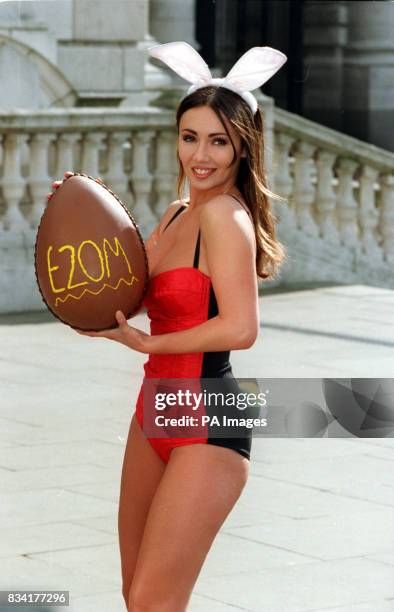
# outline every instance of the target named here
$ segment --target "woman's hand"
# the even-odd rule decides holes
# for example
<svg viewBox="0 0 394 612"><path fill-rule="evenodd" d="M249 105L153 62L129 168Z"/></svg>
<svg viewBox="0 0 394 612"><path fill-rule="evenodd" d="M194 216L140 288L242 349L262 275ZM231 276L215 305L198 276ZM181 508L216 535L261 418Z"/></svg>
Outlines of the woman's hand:
<svg viewBox="0 0 394 612"><path fill-rule="evenodd" d="M110 339L125 345L130 348L142 353L148 353L148 340L150 336L144 332L133 327L128 324L123 312L118 310L116 313L116 319L119 325L118 328L100 331L100 332L75 330L78 334L93 337L98 337Z"/></svg>
<svg viewBox="0 0 394 612"><path fill-rule="evenodd" d="M52 188L55 190L52 192L47 194L47 200L49 201L57 189L61 186L64 181L64 179L62 180L54 181L52 184ZM67 178L74 175L74 172L70 171L66 171L64 174L64 177ZM102 183L103 183L103 181L100 177L96 179L98 181Z"/></svg>
<svg viewBox="0 0 394 612"><path fill-rule="evenodd" d="M47 200L49 201L55 192L60 186L63 182L63 180L57 180L59 181L55 181L52 183L52 187L55 191L52 192L47 194ZM75 174L71 171L67 171L64 173L64 177L67 178L74 175Z"/></svg>

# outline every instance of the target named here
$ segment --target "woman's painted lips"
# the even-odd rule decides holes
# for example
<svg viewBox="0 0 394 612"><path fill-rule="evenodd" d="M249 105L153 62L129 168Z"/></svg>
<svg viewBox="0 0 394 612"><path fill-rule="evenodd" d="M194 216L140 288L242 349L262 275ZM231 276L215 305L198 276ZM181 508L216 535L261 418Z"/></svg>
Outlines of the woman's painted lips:
<svg viewBox="0 0 394 612"><path fill-rule="evenodd" d="M197 167L193 167L192 170L194 176L200 179L206 178L212 174L216 169L201 168Z"/></svg>

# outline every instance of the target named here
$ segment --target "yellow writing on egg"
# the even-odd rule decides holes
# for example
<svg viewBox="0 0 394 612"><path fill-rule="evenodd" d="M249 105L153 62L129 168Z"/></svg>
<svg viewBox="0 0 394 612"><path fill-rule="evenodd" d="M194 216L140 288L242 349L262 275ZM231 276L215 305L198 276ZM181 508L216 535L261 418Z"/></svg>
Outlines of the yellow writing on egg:
<svg viewBox="0 0 394 612"><path fill-rule="evenodd" d="M47 250L47 261L48 273L51 289L54 294L62 293L88 284L101 282L106 274L107 280L111 279L111 274L108 256L108 250L115 256L119 258L120 251L127 266L128 271L131 276L129 281L121 277L115 286L105 282L101 288L96 292L86 288L78 297L68 293L64 299L57 297L55 304L56 308L59 302L64 302L69 298L80 300L86 292L95 295L99 294L106 287L116 290L122 282L130 286L139 279L133 274L131 265L123 248L118 238L115 236L113 240L114 247L107 238L103 239L102 249L92 240L84 240L77 249L74 245L66 244L57 249L57 253L70 252L69 273L67 287L56 287L53 273L60 269L60 265L52 265L52 256L53 247L51 244ZM99 276L95 277L89 272L83 261L83 250L88 244L95 249L101 269ZM85 276L89 279L78 283L73 283L74 273L75 275L76 262Z"/></svg>

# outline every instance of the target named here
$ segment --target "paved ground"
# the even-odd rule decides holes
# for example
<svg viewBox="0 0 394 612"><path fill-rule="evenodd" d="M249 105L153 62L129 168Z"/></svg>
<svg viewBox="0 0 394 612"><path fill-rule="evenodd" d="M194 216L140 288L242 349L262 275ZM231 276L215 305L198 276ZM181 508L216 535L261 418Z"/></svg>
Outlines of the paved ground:
<svg viewBox="0 0 394 612"><path fill-rule="evenodd" d="M0 490L0 588L70 589L72 612L120 612L124 610L121 594L116 519L121 464L126 437L146 357L106 340L81 337L46 313L0 316ZM195 588L189 612L228 612L239 610L262 612L384 612L394 611L394 466L393 439L270 439L254 439L251 475L243 495L218 535ZM393 377L394 368L394 291L360 286L337 286L287 292L266 292L261 299L262 335L250 351L233 351L233 371L239 377ZM136 326L147 329L145 316L135 318Z"/></svg>

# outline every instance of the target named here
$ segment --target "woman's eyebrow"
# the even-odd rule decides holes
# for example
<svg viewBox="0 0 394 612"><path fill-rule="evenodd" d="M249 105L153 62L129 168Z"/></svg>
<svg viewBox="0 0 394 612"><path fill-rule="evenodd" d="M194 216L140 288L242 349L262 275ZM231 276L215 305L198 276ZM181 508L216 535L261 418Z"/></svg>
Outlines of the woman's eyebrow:
<svg viewBox="0 0 394 612"><path fill-rule="evenodd" d="M208 135L210 137L217 136L221 135L226 136L228 135L223 132L221 133L212 133ZM197 132L189 128L185 128L180 131L184 132L182 131L188 131L194 134L197 134Z"/></svg>

